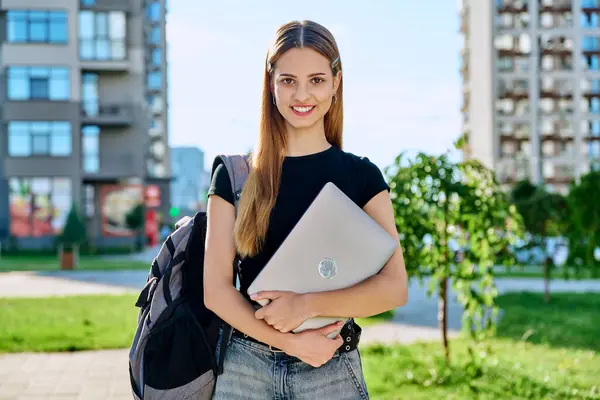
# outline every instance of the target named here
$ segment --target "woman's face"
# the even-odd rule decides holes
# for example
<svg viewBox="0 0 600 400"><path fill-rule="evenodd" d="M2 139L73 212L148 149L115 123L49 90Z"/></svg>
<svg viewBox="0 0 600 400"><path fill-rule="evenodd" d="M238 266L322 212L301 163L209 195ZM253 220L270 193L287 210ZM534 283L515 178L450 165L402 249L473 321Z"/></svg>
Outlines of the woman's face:
<svg viewBox="0 0 600 400"><path fill-rule="evenodd" d="M341 79L341 72L334 78L332 74L331 63L328 59L316 51L309 48L294 48L283 54L276 63L272 79L272 91L276 101L277 108L289 125L297 129L308 128L322 120L332 104L332 97L337 90Z"/></svg>

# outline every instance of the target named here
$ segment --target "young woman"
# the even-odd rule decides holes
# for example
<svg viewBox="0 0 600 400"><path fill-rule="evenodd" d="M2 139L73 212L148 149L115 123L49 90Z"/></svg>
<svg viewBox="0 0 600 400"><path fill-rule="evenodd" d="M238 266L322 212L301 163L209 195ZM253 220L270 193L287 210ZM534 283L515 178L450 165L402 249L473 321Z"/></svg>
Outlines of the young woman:
<svg viewBox="0 0 600 400"><path fill-rule="evenodd" d="M387 185L379 169L366 158L342 151L342 64L335 39L325 27L310 21L285 23L277 32L275 40L266 57L260 131L257 145L250 159L251 171L241 195L237 219L228 174L222 165L215 169L209 193L207 244L205 258L205 301L207 306L235 329L224 357L223 374L218 377L214 399L367 399L368 395L358 349L343 351L350 347L340 335L332 339L327 336L343 327L339 324L295 334L290 332L309 318L319 316L367 317L401 306L407 302L407 278L400 243L394 254L379 274L350 288L330 292L299 294L288 292L257 293L250 298L246 293L248 287L281 244L326 182L332 182L393 236L398 237ZM234 288L232 265L237 252L241 259L241 291ZM266 307L255 309L259 298L272 300Z"/></svg>

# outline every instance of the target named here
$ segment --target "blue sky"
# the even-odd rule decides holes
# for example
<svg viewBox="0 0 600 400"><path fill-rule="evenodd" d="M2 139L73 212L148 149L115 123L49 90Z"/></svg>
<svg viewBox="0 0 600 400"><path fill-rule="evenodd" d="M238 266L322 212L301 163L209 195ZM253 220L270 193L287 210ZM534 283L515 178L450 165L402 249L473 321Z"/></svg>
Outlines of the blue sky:
<svg viewBox="0 0 600 400"><path fill-rule="evenodd" d="M381 0L366 2L334 0L320 1L306 0L301 2L229 0L213 1L175 0L169 2L167 29L170 94L170 145L195 145L205 151L207 169L216 154L245 152L254 145L257 135L262 78L266 52L278 27L287 21L310 19L325 25L334 33L340 49L344 70L344 150L369 158L381 168L391 164L401 151L440 153L450 148L461 131L458 16L456 2L447 0L412 1L408 0Z"/></svg>

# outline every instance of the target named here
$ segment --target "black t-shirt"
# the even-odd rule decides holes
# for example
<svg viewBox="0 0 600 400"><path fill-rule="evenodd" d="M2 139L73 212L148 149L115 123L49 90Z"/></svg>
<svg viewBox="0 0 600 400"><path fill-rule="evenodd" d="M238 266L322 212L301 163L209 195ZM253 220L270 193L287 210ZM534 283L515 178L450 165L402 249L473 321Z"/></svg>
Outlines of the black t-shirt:
<svg viewBox="0 0 600 400"><path fill-rule="evenodd" d="M271 216L264 244L261 251L255 256L246 258L241 261L242 276L240 282L240 288L243 295L249 300L246 290L276 251L326 183L332 182L362 209L379 192L390 189L379 168L366 157L360 157L343 151L335 146L321 152L304 156L286 157L283 163L279 192ZM234 205L233 196L229 177L225 167L221 164L215 169L208 194L217 195Z"/></svg>

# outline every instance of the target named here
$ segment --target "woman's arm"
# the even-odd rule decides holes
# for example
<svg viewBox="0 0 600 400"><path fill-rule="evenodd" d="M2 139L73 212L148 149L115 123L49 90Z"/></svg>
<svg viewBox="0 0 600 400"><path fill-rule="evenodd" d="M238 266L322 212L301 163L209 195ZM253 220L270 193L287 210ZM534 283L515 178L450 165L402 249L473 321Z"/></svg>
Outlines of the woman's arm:
<svg viewBox="0 0 600 400"><path fill-rule="evenodd" d="M222 319L234 328L260 341L281 349L285 347L289 338L290 334L279 332L261 320L257 320L254 316L255 311L252 306L233 285L233 263L235 256L234 232L235 216L235 209L230 203L218 196L214 195L209 197L207 208L207 224L206 247L204 265L204 291L205 305Z"/></svg>
<svg viewBox="0 0 600 400"><path fill-rule="evenodd" d="M206 247L204 265L204 293L205 305L222 319L234 328L264 343L268 344L284 351L288 354L292 355L315 367L322 365L332 357L337 348L343 344L343 340L339 336L333 339L328 338L328 335L341 329L342 324L332 324L317 330L303 332L299 334L283 333L273 328L264 321L255 318L255 311L252 306L233 285L233 263L235 256L234 232L235 212L233 205L218 196L214 195L209 197L207 208L207 228Z"/></svg>
<svg viewBox="0 0 600 400"><path fill-rule="evenodd" d="M351 287L333 291L298 294L274 291L257 293L258 297L252 296L253 299L269 299L274 301L256 312L256 318L263 319L282 331L286 332L296 327L305 320L312 317L366 317L378 314L406 304L408 297L407 276L401 247L399 242L398 247L390 259L378 274L362 282ZM375 196L365 205L364 210L389 233L394 237L398 238L391 201L386 189Z"/></svg>

